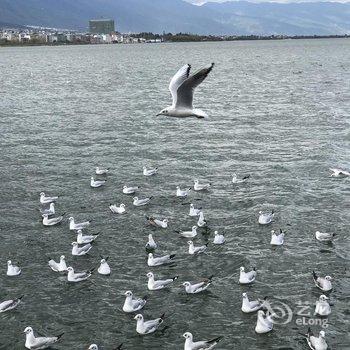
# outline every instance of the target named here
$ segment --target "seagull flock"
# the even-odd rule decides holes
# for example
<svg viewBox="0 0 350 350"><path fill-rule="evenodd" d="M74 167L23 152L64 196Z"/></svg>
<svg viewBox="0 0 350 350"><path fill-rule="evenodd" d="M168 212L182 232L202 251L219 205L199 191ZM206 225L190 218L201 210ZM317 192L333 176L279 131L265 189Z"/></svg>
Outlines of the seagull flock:
<svg viewBox="0 0 350 350"><path fill-rule="evenodd" d="M193 107L193 90L208 76L215 64L211 65L190 76L191 65L184 65L172 79L169 87L173 100L173 105L162 110L159 115L178 117L206 117L206 113ZM172 230L180 239L187 238L188 255L196 256L207 253L214 245L223 247L226 241L223 233L215 229L213 240L203 245L196 244L194 240L199 233L207 233L210 228L204 214L204 209L189 202L189 216L193 218L193 226L186 231ZM137 297L129 290L124 293L125 299L121 303L123 312L133 315L136 333L143 336L165 329L168 315L163 314L153 319L145 319L142 313L143 308L153 300L149 296ZM147 274L147 291L159 291L179 284L185 293L195 295L205 292L215 281L215 275L189 281L183 280L180 275L162 277L150 270ZM50 259L47 263L52 272L65 276L67 283L83 283L96 273L106 277L113 273L108 263L109 257L102 257L97 268L89 268L79 272L66 262L66 257L62 255L56 259ZM242 305L241 310L244 314L257 312L255 332L259 334L267 333L273 330L275 314L269 305L267 298L251 300L245 291L242 295ZM76 222L73 216L69 216L67 224L68 229L76 234L76 240L71 243L71 255L77 257L86 255L93 249L94 243L100 239L100 234L87 234L83 232L93 225L93 221ZM312 276L315 286L323 292L316 302L315 314L326 318L331 312L331 306L329 302L329 293L333 290L332 277L328 275L323 277L312 271ZM66 213L57 216L54 204L59 200L59 196L48 196L42 191L38 199L41 205L40 212L43 225L49 227L65 223ZM149 234L145 246L148 267L171 266L176 260L176 254L172 253L161 255L156 253L158 245L152 234ZM64 333L53 336L36 336L32 327L28 326L24 329L26 349L45 349L58 342L64 342ZM217 345L223 337L214 335L208 340L194 340L193 334L188 331L183 334L185 350L201 350L211 349ZM180 201L189 197L192 191L210 194L212 184L194 179L193 186L180 189L179 185L174 190L174 196ZM134 196L142 187L125 185L120 189L127 199L133 196L129 206L140 207L147 206L154 198ZM310 348L314 350L327 350L326 334L322 329L316 337L309 327L305 339ZM259 275L256 267L249 268L241 266L237 274L237 282L242 285L252 285ZM95 175L90 178L90 187L94 189L105 187L110 168L96 167ZM25 297L22 295L12 299L0 301L0 313L9 312L19 307ZM149 226L160 230L168 228L171 223L167 218L159 218L145 215L145 220ZM277 214L273 211L260 211L257 220L258 225L270 225ZM271 231L271 246L280 246L284 244L286 232L280 229ZM8 259L7 266L7 276L14 279L22 273L21 266ZM108 205L110 212L117 215L127 215L129 209L125 203ZM334 233L316 231L315 238L321 242L330 242L336 237ZM235 186L242 186L250 180L250 175L239 176L233 173L231 182ZM158 174L159 168L143 167L142 172L145 177L152 177ZM332 177L343 177L350 176L349 171L332 168ZM93 343L85 349L98 350L100 345ZM115 349L124 349L123 344L119 344Z"/></svg>

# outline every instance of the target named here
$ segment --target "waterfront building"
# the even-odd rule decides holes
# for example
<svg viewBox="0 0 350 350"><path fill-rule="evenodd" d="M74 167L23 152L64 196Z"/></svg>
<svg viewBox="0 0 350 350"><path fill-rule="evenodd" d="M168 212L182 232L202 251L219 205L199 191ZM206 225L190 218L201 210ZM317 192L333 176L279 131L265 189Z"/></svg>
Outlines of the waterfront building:
<svg viewBox="0 0 350 350"><path fill-rule="evenodd" d="M114 20L110 19L97 19L95 20L90 20L89 23L89 32L92 34L109 34L113 32L115 32L115 25Z"/></svg>

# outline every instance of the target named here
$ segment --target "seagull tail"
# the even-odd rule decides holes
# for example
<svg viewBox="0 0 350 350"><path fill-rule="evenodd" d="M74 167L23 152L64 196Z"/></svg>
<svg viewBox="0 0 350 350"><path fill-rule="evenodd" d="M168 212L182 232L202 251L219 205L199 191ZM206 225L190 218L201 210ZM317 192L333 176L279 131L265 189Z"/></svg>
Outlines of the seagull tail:
<svg viewBox="0 0 350 350"><path fill-rule="evenodd" d="M314 281L316 282L316 281L318 277L315 271L312 271Z"/></svg>
<svg viewBox="0 0 350 350"><path fill-rule="evenodd" d="M148 298L148 295L146 295L141 298L142 300L146 300L147 302Z"/></svg>
<svg viewBox="0 0 350 350"><path fill-rule="evenodd" d="M179 234L181 232L178 230L174 230L174 232Z"/></svg>
<svg viewBox="0 0 350 350"><path fill-rule="evenodd" d="M211 282L214 277L214 275L212 275L208 277L208 281Z"/></svg>
<svg viewBox="0 0 350 350"><path fill-rule="evenodd" d="M177 255L175 254L171 254L170 257L170 259L172 259Z"/></svg>
<svg viewBox="0 0 350 350"><path fill-rule="evenodd" d="M122 343L114 350L121 350L123 345L123 343Z"/></svg>
<svg viewBox="0 0 350 350"><path fill-rule="evenodd" d="M163 313L159 318L162 320L164 320L165 317L165 313Z"/></svg>
<svg viewBox="0 0 350 350"><path fill-rule="evenodd" d="M224 337L220 336L218 337L217 337L206 342L209 343L217 343Z"/></svg>
<svg viewBox="0 0 350 350"><path fill-rule="evenodd" d="M178 279L179 277L180 276L175 276L171 279L174 281Z"/></svg>
<svg viewBox="0 0 350 350"><path fill-rule="evenodd" d="M58 340L65 334L63 333L60 334L56 336L57 340Z"/></svg>
<svg viewBox="0 0 350 350"><path fill-rule="evenodd" d="M21 296L17 298L17 300L21 300L24 296L25 295L21 295Z"/></svg>

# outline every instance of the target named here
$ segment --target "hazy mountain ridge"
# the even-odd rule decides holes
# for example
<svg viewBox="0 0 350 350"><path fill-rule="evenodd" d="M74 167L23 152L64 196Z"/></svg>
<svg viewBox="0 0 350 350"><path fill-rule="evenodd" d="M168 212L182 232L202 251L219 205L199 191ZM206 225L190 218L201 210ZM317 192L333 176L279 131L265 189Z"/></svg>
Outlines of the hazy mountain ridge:
<svg viewBox="0 0 350 350"><path fill-rule="evenodd" d="M202 34L285 34L289 35L338 34L350 33L350 3L320 2L296 3L252 3L244 1L217 3L207 3L201 6L197 6L181 0L54 0L0 0L0 22L24 25L38 25L52 27L86 30L89 19L103 17L116 19L117 31L126 32L139 32L144 31L159 32L188 32Z"/></svg>

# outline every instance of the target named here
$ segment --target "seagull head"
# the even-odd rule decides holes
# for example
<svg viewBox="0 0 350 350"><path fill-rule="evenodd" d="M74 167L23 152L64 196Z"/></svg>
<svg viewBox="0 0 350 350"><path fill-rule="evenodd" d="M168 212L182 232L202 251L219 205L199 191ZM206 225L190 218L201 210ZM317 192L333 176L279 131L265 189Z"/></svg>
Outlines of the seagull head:
<svg viewBox="0 0 350 350"><path fill-rule="evenodd" d="M63 255L61 255L60 258L61 261L64 261L65 260L65 256Z"/></svg>
<svg viewBox="0 0 350 350"><path fill-rule="evenodd" d="M218 231L214 231L215 236L219 235L218 234Z"/></svg>
<svg viewBox="0 0 350 350"><path fill-rule="evenodd" d="M8 266L11 266L12 265L12 261L10 260L7 261Z"/></svg>
<svg viewBox="0 0 350 350"><path fill-rule="evenodd" d="M163 223L168 223L168 219L163 219Z"/></svg>
<svg viewBox="0 0 350 350"><path fill-rule="evenodd" d="M78 236L79 235L83 235L83 231L80 229L78 230L77 231Z"/></svg>
<svg viewBox="0 0 350 350"><path fill-rule="evenodd" d="M258 316L264 316L265 315L264 311L260 310L258 312Z"/></svg>
<svg viewBox="0 0 350 350"><path fill-rule="evenodd" d="M197 180L196 178L194 181L195 184L198 184L199 182L198 178Z"/></svg>
<svg viewBox="0 0 350 350"><path fill-rule="evenodd" d="M160 111L160 112L155 115L158 116L163 116L161 115L165 116L168 116L169 114L169 108L166 108Z"/></svg>
<svg viewBox="0 0 350 350"><path fill-rule="evenodd" d="M193 226L192 228L192 232L193 231L197 230L197 226Z"/></svg>
<svg viewBox="0 0 350 350"><path fill-rule="evenodd" d="M244 267L240 267L240 271L243 272L245 271Z"/></svg>
<svg viewBox="0 0 350 350"><path fill-rule="evenodd" d="M148 256L149 259L153 259L153 254L151 253L149 253Z"/></svg>
<svg viewBox="0 0 350 350"><path fill-rule="evenodd" d="M33 332L33 329L31 327L27 327L24 329L24 333L27 334L29 334Z"/></svg>
<svg viewBox="0 0 350 350"><path fill-rule="evenodd" d="M332 277L328 275L324 277L326 278L325 279L328 281L332 281Z"/></svg>
<svg viewBox="0 0 350 350"><path fill-rule="evenodd" d="M320 337L324 338L325 336L325 331L321 330L319 333Z"/></svg>
<svg viewBox="0 0 350 350"><path fill-rule="evenodd" d="M242 297L245 298L247 298L247 293L242 293Z"/></svg>
<svg viewBox="0 0 350 350"><path fill-rule="evenodd" d="M79 244L76 242L72 242L71 245L73 246L77 246Z"/></svg>
<svg viewBox="0 0 350 350"><path fill-rule="evenodd" d="M187 281L182 284L184 287L190 287L190 283Z"/></svg>
<svg viewBox="0 0 350 350"><path fill-rule="evenodd" d="M148 272L146 276L149 278L153 278L154 276L155 275L151 272Z"/></svg>
<svg viewBox="0 0 350 350"><path fill-rule="evenodd" d="M88 349L89 350L98 350L98 346L95 344L91 344Z"/></svg>
<svg viewBox="0 0 350 350"><path fill-rule="evenodd" d="M191 339L192 341L193 337L192 334L189 332L187 332L183 334L183 337L187 339Z"/></svg>
<svg viewBox="0 0 350 350"><path fill-rule="evenodd" d="M46 193L42 192L40 194L41 198L43 196L45 196L45 194Z"/></svg>
<svg viewBox="0 0 350 350"><path fill-rule="evenodd" d="M103 264L107 263L106 262L106 259L102 258L104 259L101 259L100 263Z"/></svg>
<svg viewBox="0 0 350 350"><path fill-rule="evenodd" d="M138 201L138 197L133 197L133 201Z"/></svg>
<svg viewBox="0 0 350 350"><path fill-rule="evenodd" d="M123 189L129 188L125 185L124 184Z"/></svg>
<svg viewBox="0 0 350 350"><path fill-rule="evenodd" d="M120 206L120 208L125 208L125 204L121 203Z"/></svg>
<svg viewBox="0 0 350 350"><path fill-rule="evenodd" d="M139 321L143 320L143 316L141 314L137 314L134 318L135 320Z"/></svg>
<svg viewBox="0 0 350 350"><path fill-rule="evenodd" d="M74 218L73 217L69 217L68 221L69 220L70 221L74 221Z"/></svg>
<svg viewBox="0 0 350 350"><path fill-rule="evenodd" d="M124 294L125 296L130 297L134 294L130 291L126 291Z"/></svg>
<svg viewBox="0 0 350 350"><path fill-rule="evenodd" d="M74 272L74 271L73 267L68 267L67 270L69 272Z"/></svg>
<svg viewBox="0 0 350 350"><path fill-rule="evenodd" d="M188 243L187 241L188 245L193 245L193 241L188 241Z"/></svg>
<svg viewBox="0 0 350 350"><path fill-rule="evenodd" d="M322 294L319 298L320 301L325 301L329 299L327 296L323 295Z"/></svg>
<svg viewBox="0 0 350 350"><path fill-rule="evenodd" d="M48 214L43 214L42 217L44 218L48 218Z"/></svg>

